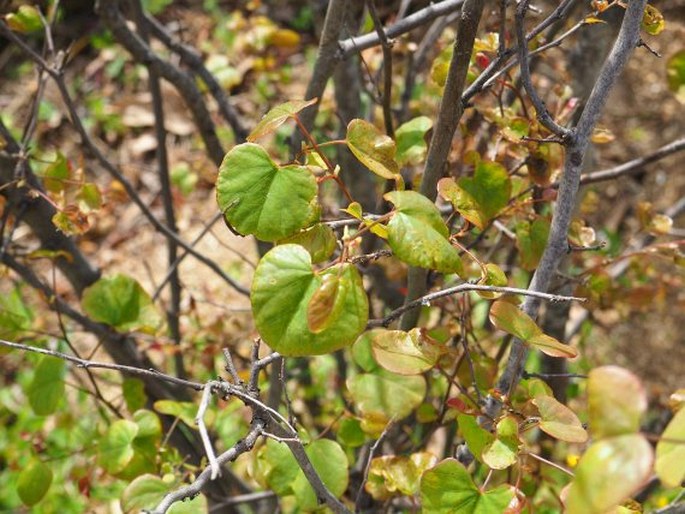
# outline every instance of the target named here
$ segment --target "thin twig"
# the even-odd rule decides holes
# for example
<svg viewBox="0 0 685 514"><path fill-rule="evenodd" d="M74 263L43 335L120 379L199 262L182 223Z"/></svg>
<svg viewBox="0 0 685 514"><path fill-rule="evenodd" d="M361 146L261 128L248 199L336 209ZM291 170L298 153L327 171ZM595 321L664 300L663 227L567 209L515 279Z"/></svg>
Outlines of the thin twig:
<svg viewBox="0 0 685 514"><path fill-rule="evenodd" d="M500 293L516 294L520 295L529 296L554 302L567 301L571 301L586 302L585 298L570 296L558 295L525 289L465 283L453 287L427 294L394 310L384 318L376 320L370 320L367 327L387 326L407 311L423 306L430 305L431 302L437 299L456 294L472 291L486 291Z"/></svg>
<svg viewBox="0 0 685 514"><path fill-rule="evenodd" d="M371 464L375 453L378 449L387 435L394 423L394 417L386 425L381 434L371 447L365 464L361 483L359 487L355 501L355 512L359 512L364 493L366 481L367 482Z"/></svg>
<svg viewBox="0 0 685 514"><path fill-rule="evenodd" d="M433 3L418 11L402 19L384 30L388 38L396 38L439 17L452 13L461 7L465 0L444 0L437 3ZM380 44L381 40L377 32L375 31L360 36L354 37L338 42L340 58L346 58L353 54Z"/></svg>
<svg viewBox="0 0 685 514"><path fill-rule="evenodd" d="M384 89L382 96L382 105L386 134L390 137L394 139L394 133L393 118L391 106L392 96L392 73L393 69L392 50L393 44L386 34L375 5L375 0L367 0L368 9L374 25L375 30L381 42L383 57Z"/></svg>
<svg viewBox="0 0 685 514"><path fill-rule="evenodd" d="M209 434L204 421L204 416L208 408L212 393L211 383L207 383L204 388L203 392L195 420L199 430L201 438L208 460L208 464L211 470L210 480L214 480L221 475L220 465L217 460Z"/></svg>
<svg viewBox="0 0 685 514"><path fill-rule="evenodd" d="M569 129L559 125L554 121L532 83L530 72L530 66L528 52L528 41L524 32L524 21L528 8L529 0L522 0L519 4L516 10L515 23L515 27L518 43L518 54L521 77L521 82L536 110L536 115L539 122L554 134L563 139L568 135Z"/></svg>

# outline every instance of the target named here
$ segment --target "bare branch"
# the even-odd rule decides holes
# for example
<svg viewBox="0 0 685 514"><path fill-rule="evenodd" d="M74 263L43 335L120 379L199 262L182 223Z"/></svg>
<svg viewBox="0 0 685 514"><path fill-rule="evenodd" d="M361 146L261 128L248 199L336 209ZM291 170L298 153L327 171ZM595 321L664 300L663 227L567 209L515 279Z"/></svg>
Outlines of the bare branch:
<svg viewBox="0 0 685 514"><path fill-rule="evenodd" d="M385 126L387 135L394 139L394 132L392 111L391 107L392 93L392 42L387 36L383 27L376 8L375 0L367 0L367 5L377 34L381 41L383 56L384 90L382 100L382 104Z"/></svg>
<svg viewBox="0 0 685 514"><path fill-rule="evenodd" d="M430 144L419 192L433 201L437 198L437 182L443 175L455 132L464 110L464 105L461 100L477 30L482 15L484 4L483 0L466 0L463 6L457 29L453 55L450 63L442 100ZM410 302L424 294L426 287L427 272L423 269L414 267L409 269L407 302ZM407 330L415 326L418 319L418 310L411 310L402 318L402 329Z"/></svg>
<svg viewBox="0 0 685 514"><path fill-rule="evenodd" d="M398 22L385 29L385 33L388 38L396 38L441 16L446 15L457 10L464 4L464 0L444 0L438 3L433 3L418 11L404 18ZM340 58L346 58L353 54L380 44L381 40L378 33L374 31L361 36L354 37L338 42Z"/></svg>
<svg viewBox="0 0 685 514"><path fill-rule="evenodd" d="M592 132L606 102L609 93L639 40L640 25L647 0L632 0L628 6L616 41L600 72L599 76L581 115L577 126L568 137L569 144L567 148L562 179L552 221L549 238L542 257L529 286L529 290L541 292L548 289L557 268L568 249L567 237L579 185L583 161ZM506 394L517 384L526 361L527 349L524 343L515 338L505 369L498 383L498 389ZM539 307L539 299L530 295L525 301L522 308L530 316L535 318ZM501 408L501 403L491 397L488 402L487 413L494 418Z"/></svg>
<svg viewBox="0 0 685 514"><path fill-rule="evenodd" d="M150 378L174 384L199 391L206 387L202 384L164 374L154 369L145 369L133 366L111 363L87 360L60 352L19 343L12 342L0 339L0 346L3 346L19 350L51 356L70 362L77 364L77 366L86 369L106 369L118 371L125 374Z"/></svg>
<svg viewBox="0 0 685 514"><path fill-rule="evenodd" d="M521 81L536 110L536 115L539 122L554 134L564 139L568 134L570 129L558 125L552 118L543 102L532 83L528 52L528 41L524 34L524 19L528 8L529 0L522 0L517 7L515 19L515 27L518 43L518 54L521 76Z"/></svg>
<svg viewBox="0 0 685 514"><path fill-rule="evenodd" d="M681 138L661 147L654 152L642 157L637 158L615 167L589 173L581 176L579 181L583 185L590 184L614 179L623 176L630 176L642 172L645 165L655 162L680 151L685 150L685 138ZM551 187L558 187L560 183L556 182Z"/></svg>

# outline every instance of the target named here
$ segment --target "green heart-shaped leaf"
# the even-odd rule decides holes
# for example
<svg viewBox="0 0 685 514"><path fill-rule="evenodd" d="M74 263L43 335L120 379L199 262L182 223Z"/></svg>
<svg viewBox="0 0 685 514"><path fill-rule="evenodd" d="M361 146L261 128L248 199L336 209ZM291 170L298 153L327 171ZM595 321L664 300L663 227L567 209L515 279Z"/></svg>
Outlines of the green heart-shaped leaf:
<svg viewBox="0 0 685 514"><path fill-rule="evenodd" d="M162 320L150 297L136 280L125 275L117 275L102 278L86 289L83 294L82 303L83 310L93 319L112 326L121 331L129 331L136 330L149 333L153 333L161 326Z"/></svg>
<svg viewBox="0 0 685 514"><path fill-rule="evenodd" d="M424 514L484 514L503 513L514 497L513 489L505 485L483 492L473 482L470 475L464 466L456 460L451 458L444 460L435 467L425 472L422 477L420 486L421 492L422 510Z"/></svg>
<svg viewBox="0 0 685 514"><path fill-rule="evenodd" d="M550 226L550 222L545 218L538 218L531 222L525 221L518 222L515 229L517 239L516 244L520 254L520 263L523 268L530 271L536 268L547 244Z"/></svg>
<svg viewBox="0 0 685 514"><path fill-rule="evenodd" d="M316 198L317 188L315 177L309 169L303 166L291 165L279 167L261 146L251 143L246 143L237 146L227 153L220 167L216 185L217 202L227 221L242 235L252 234L259 239L266 241L274 241L290 237L306 226L310 225L318 218L319 210Z"/></svg>
<svg viewBox="0 0 685 514"><path fill-rule="evenodd" d="M359 273L353 265L342 264L331 267L318 274L313 271L309 253L299 245L286 244L274 248L263 257L255 271L251 293L251 302L257 328L264 341L275 351L287 356L317 355L332 352L353 343L366 326L368 319L368 302ZM329 274L335 277L336 294L329 315L315 323L316 333L308 326L308 314L313 297Z"/></svg>
<svg viewBox="0 0 685 514"><path fill-rule="evenodd" d="M265 135L275 131L279 126L305 108L314 104L319 100L315 98L310 100L297 100L286 102L274 107L269 111L263 117L246 139L251 142Z"/></svg>
<svg viewBox="0 0 685 514"><path fill-rule="evenodd" d="M399 174L399 166L395 159L396 145L392 139L378 130L373 124L361 119L354 119L348 124L346 137L347 145L358 160L372 172L386 179L397 179Z"/></svg>
<svg viewBox="0 0 685 514"><path fill-rule="evenodd" d="M388 225L388 243L396 256L408 264L428 269L434 269L443 273L456 273L463 276L463 266L458 252L448 241L449 231L443 220L437 208L428 198L414 191L394 191L386 194L384 198L394 204L395 212Z"/></svg>

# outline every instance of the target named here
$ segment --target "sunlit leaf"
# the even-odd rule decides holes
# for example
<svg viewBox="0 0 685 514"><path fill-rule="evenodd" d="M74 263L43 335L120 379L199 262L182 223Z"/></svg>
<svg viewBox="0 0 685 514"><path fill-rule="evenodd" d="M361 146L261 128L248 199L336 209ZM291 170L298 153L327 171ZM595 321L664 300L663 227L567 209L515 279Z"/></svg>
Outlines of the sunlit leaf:
<svg viewBox="0 0 685 514"><path fill-rule="evenodd" d="M348 124L346 139L348 147L358 160L372 172L386 179L396 179L399 172L399 165L395 159L396 149L396 144L390 137L382 133L373 124L361 119L354 119Z"/></svg>
<svg viewBox="0 0 685 514"><path fill-rule="evenodd" d="M421 480L421 490L422 512L426 514L491 514L504 512L514 496L514 490L504 485L482 492L473 482L469 473L463 465L454 459L445 459L435 467L425 472Z"/></svg>
<svg viewBox="0 0 685 514"><path fill-rule="evenodd" d="M329 259L334 252L336 247L336 238L334 232L328 225L322 223L318 223L310 227L301 231L290 237L278 242L278 244L297 244L304 247L310 254L314 264L324 262Z"/></svg>
<svg viewBox="0 0 685 514"><path fill-rule="evenodd" d="M665 27L665 21L663 16L659 10L651 4L646 4L642 22L642 27L649 35L657 35L663 31Z"/></svg>
<svg viewBox="0 0 685 514"><path fill-rule="evenodd" d="M277 166L261 146L251 143L246 143L237 146L227 153L221 164L216 184L217 202L227 221L242 235L252 234L259 239L266 241L276 241L292 236L301 229L314 223L318 217L319 211L316 196L318 190L315 177L308 168L296 165Z"/></svg>
<svg viewBox="0 0 685 514"><path fill-rule="evenodd" d="M451 244L448 239L449 232L436 206L424 196L414 191L392 191L383 197L393 203L396 210L388 225L388 243L392 249L395 256L408 264L447 273L463 274L463 266L458 252Z"/></svg>
<svg viewBox="0 0 685 514"><path fill-rule="evenodd" d="M98 464L104 468L108 473L115 474L121 471L126 467L133 457L134 451L132 444L139 430L138 425L132 421L124 419L115 421L108 429L107 432L100 441L98 456Z"/></svg>
<svg viewBox="0 0 685 514"><path fill-rule="evenodd" d="M641 417L648 407L646 394L640 380L633 374L627 370L616 366L603 366L592 370L589 374L588 387L588 410L590 431L595 439L625 434L630 434L639 431Z"/></svg>
<svg viewBox="0 0 685 514"><path fill-rule="evenodd" d="M557 439L573 443L583 443L587 440L588 436L580 421L573 411L552 397L547 395L537 397L532 401L538 408L542 419L539 425L540 429L549 435Z"/></svg>
<svg viewBox="0 0 685 514"><path fill-rule="evenodd" d="M481 271L481 278L478 282L479 285L497 286L500 287L507 286L508 282L506 275L500 267L493 263L487 263L485 266L485 274ZM500 297L501 293L490 292L486 291L478 291L479 296L488 299L494 299Z"/></svg>
<svg viewBox="0 0 685 514"><path fill-rule="evenodd" d="M519 443L518 432L518 424L515 418L511 416L507 416L497 423L495 438L483 448L482 455L483 462L491 468L501 470L513 465L517 460Z"/></svg>
<svg viewBox="0 0 685 514"><path fill-rule="evenodd" d="M425 158L427 151L427 144L425 140L426 133L433 127L433 121L428 116L420 116L400 125L395 132L397 144L397 160L400 165L413 165L420 164Z"/></svg>
<svg viewBox="0 0 685 514"><path fill-rule="evenodd" d="M606 512L622 503L640 489L647 481L652 473L653 451L651 446L644 436L637 434L628 434L600 440L591 445L581 458L575 471L575 477L568 492L566 510L567 514L582 514Z"/></svg>
<svg viewBox="0 0 685 514"><path fill-rule="evenodd" d="M17 480L17 493L23 504L30 507L40 502L44 497L50 487L53 477L52 470L49 465L37 459L32 459L27 466L22 469Z"/></svg>
<svg viewBox="0 0 685 514"><path fill-rule="evenodd" d="M355 218L363 222L366 227L374 234L384 239L388 239L388 234L386 226L373 220L364 218L361 206L358 202L353 202L345 209L341 209L342 211L351 215Z"/></svg>
<svg viewBox="0 0 685 514"><path fill-rule="evenodd" d="M41 416L53 414L62 399L64 395L65 386L64 382L65 364L61 359L49 356L43 356L36 367L33 378L28 387L27 394L29 403L35 414Z"/></svg>
<svg viewBox="0 0 685 514"><path fill-rule="evenodd" d="M40 15L40 11L35 6L29 5L20 5L16 12L7 14L5 17L5 21L11 30L16 32L27 33L33 32L43 29L43 24Z"/></svg>
<svg viewBox="0 0 685 514"><path fill-rule="evenodd" d="M531 346L550 356L572 358L577 356L577 350L570 346L564 344L542 332L533 319L520 309L507 301L499 300L492 305L490 312L490 319L496 327L509 333L522 340Z"/></svg>
<svg viewBox="0 0 685 514"><path fill-rule="evenodd" d="M415 375L431 369L437 362L442 352L437 342L424 334L424 330L416 328L407 332L399 330L392 330L376 331L372 340L372 350L376 361L386 370L403 375Z"/></svg>
<svg viewBox="0 0 685 514"><path fill-rule="evenodd" d="M685 479L685 408L681 408L675 415L661 435L661 440L657 443L656 450L656 459L655 468L656 472L665 487L678 487Z"/></svg>
<svg viewBox="0 0 685 514"><path fill-rule="evenodd" d="M366 491L376 500L385 500L397 495L413 496L419 492L420 480L423 472L437 464L438 459L433 454L426 452L422 452L404 456L382 456L374 458L371 462L367 481L365 487Z"/></svg>
<svg viewBox="0 0 685 514"><path fill-rule="evenodd" d="M386 423L392 419L399 420L407 416L422 403L426 393L426 382L423 376L419 375L410 376L400 375L380 369L370 373L365 373L352 376L347 379L347 386L356 407L363 417L375 416Z"/></svg>
<svg viewBox="0 0 685 514"><path fill-rule="evenodd" d="M289 119L307 107L315 104L319 100L315 98L310 100L297 100L286 102L272 108L260 121L248 136L247 140L251 142L265 135L273 132Z"/></svg>
<svg viewBox="0 0 685 514"><path fill-rule="evenodd" d="M150 297L135 279L121 274L102 278L86 289L83 294L82 301L82 306L87 315L96 321L108 324L121 331L130 331L135 330L152 333L157 330L162 322L162 318L157 311Z"/></svg>
<svg viewBox="0 0 685 514"><path fill-rule="evenodd" d="M264 341L275 351L287 356L317 355L331 352L353 343L365 328L368 318L368 302L359 273L353 265L342 264L331 267L319 273L313 271L309 253L299 245L287 244L275 247L262 258L255 271L251 293L252 308L257 328ZM317 325L318 332L314 333L308 325L308 309L314 295L327 275L337 276L337 292L329 315L321 326Z"/></svg>

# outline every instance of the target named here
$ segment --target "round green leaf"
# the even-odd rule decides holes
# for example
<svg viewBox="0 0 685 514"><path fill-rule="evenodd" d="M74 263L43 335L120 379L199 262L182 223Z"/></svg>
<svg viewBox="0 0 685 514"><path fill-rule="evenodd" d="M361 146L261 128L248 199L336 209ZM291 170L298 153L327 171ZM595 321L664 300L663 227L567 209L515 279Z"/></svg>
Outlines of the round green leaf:
<svg viewBox="0 0 685 514"><path fill-rule="evenodd" d="M314 441L304 449L314 468L324 484L335 497L341 497L347 488L349 479L349 466L347 457L338 443L332 440L323 438ZM292 488L295 495L298 506L305 510L314 510L318 505L317 496L301 469L297 467L298 473L292 484Z"/></svg>
<svg viewBox="0 0 685 514"><path fill-rule="evenodd" d="M655 469L658 476L666 487L678 487L685 479L685 408L681 408L675 415L666 428L661 436L661 440L657 443L656 452L656 460Z"/></svg>
<svg viewBox="0 0 685 514"><path fill-rule="evenodd" d="M293 494L292 486L300 471L296 460L287 446L272 439L268 439L265 445L258 451L257 469L260 476L262 476L268 487L280 496L285 496Z"/></svg>
<svg viewBox="0 0 685 514"><path fill-rule="evenodd" d="M37 459L33 459L27 466L23 468L19 475L17 483L17 492L22 502L27 506L33 506L42 500L50 487L53 477L52 469L46 464Z"/></svg>
<svg viewBox="0 0 685 514"><path fill-rule="evenodd" d="M29 402L35 414L40 416L53 414L64 394L65 387L64 383L65 363L60 359L48 356L44 356L40 361L36 368L32 381L28 387L27 394Z"/></svg>
<svg viewBox="0 0 685 514"><path fill-rule="evenodd" d="M273 132L286 121L307 107L315 104L319 100L315 98L310 100L297 100L286 102L274 107L266 113L246 139L249 141L253 141L265 135Z"/></svg>
<svg viewBox="0 0 685 514"><path fill-rule="evenodd" d="M645 484L651 475L653 460L653 450L648 441L641 434L630 434L604 439L592 444L581 458L575 471L575 476L567 495L566 514L582 514L606 512L629 498Z"/></svg>
<svg viewBox="0 0 685 514"><path fill-rule="evenodd" d="M389 371L403 375L417 375L432 368L438 360L442 352L437 342L427 337L422 329L416 328L408 332L397 330L386 330L376 331L372 340L372 350L376 361L384 368Z"/></svg>
<svg viewBox="0 0 685 514"><path fill-rule="evenodd" d="M502 486L483 492L474 484L468 472L461 463L454 459L445 459L435 467L425 472L421 480L421 490L422 512L426 514L491 514L504 512L507 507L514 497L514 491L510 487Z"/></svg>
<svg viewBox="0 0 685 514"><path fill-rule="evenodd" d="M487 161L479 161L476 165L473 177L464 177L459 180L458 184L461 189L467 192L476 203L482 216L481 221L486 223L497 215L507 204L509 200L511 192L511 180L505 168L501 165L495 162ZM484 228L484 226L479 226L479 228Z"/></svg>
<svg viewBox="0 0 685 514"><path fill-rule="evenodd" d="M355 448L363 445L366 441L366 435L362 430L360 421L355 418L345 418L340 421L336 436L337 440L345 447Z"/></svg>
<svg viewBox="0 0 685 514"><path fill-rule="evenodd" d="M426 381L422 375L408 376L400 375L380 369L370 373L365 373L352 376L347 379L347 386L351 394L355 406L364 417L388 421L392 419L399 420L407 416L422 403L426 393Z"/></svg>
<svg viewBox="0 0 685 514"><path fill-rule="evenodd" d="M139 429L138 425L130 420L122 419L114 422L100 441L100 446L98 456L98 464L111 474L122 472L134 456L134 449L132 444L138 433Z"/></svg>
<svg viewBox="0 0 685 514"><path fill-rule="evenodd" d="M419 116L401 125L396 129L395 133L397 144L397 160L400 165L413 165L420 164L425 158L427 151L427 144L425 140L426 133L433 127L433 121L428 116Z"/></svg>
<svg viewBox="0 0 685 514"><path fill-rule="evenodd" d="M309 169L303 166L291 165L279 167L261 146L251 143L246 143L237 146L227 153L220 167L216 185L217 202L227 221L242 235L252 234L259 239L266 241L275 241L291 236L317 219L319 212L316 198L317 186L315 178Z"/></svg>
<svg viewBox="0 0 685 514"><path fill-rule="evenodd" d="M334 232L329 226L322 223L318 223L284 240L278 242L278 244L297 244L302 246L310 253L313 264L324 262L329 259L334 252L336 247L336 238Z"/></svg>
<svg viewBox="0 0 685 514"><path fill-rule="evenodd" d="M384 198L394 204L395 212L388 225L388 243L396 256L408 264L428 269L434 269L443 273L456 273L463 276L463 266L458 252L448 241L449 232L436 206L428 198L414 191L394 191L386 194Z"/></svg>
<svg viewBox="0 0 685 514"><path fill-rule="evenodd" d="M574 412L551 396L538 396L532 401L538 408L542 419L539 425L541 430L553 437L557 439L573 443L583 443L587 440L588 436L580 421Z"/></svg>
<svg viewBox="0 0 685 514"><path fill-rule="evenodd" d="M638 432L640 427L640 418L647 408L647 397L640 380L633 374L627 370L616 366L604 366L594 369L589 373L588 388L588 410L590 431L595 439Z"/></svg>
<svg viewBox="0 0 685 514"><path fill-rule="evenodd" d="M317 355L332 352L353 343L365 328L368 320L368 302L359 273L353 265L342 264L331 267L318 274L312 270L310 254L300 245L287 244L275 247L264 256L255 270L251 293L251 302L257 328L263 340L275 351L287 356ZM313 332L308 325L308 314L312 297L329 276L335 277L336 293L328 315L320 326L316 324L317 333Z"/></svg>
<svg viewBox="0 0 685 514"><path fill-rule="evenodd" d="M379 369L379 366L373 355L372 346L372 342L376 335L377 334L383 332L385 329L378 328L367 331L360 335L352 347L352 356L355 363L358 366L366 373Z"/></svg>
<svg viewBox="0 0 685 514"><path fill-rule="evenodd" d="M378 130L373 124L361 119L354 119L348 124L346 138L348 147L358 160L374 173L386 179L396 179L399 173L399 164L395 161L396 145L392 139Z"/></svg>
<svg viewBox="0 0 685 514"><path fill-rule="evenodd" d="M162 320L155 308L150 297L135 279L125 275L118 274L112 277L102 278L86 289L83 294L82 303L83 310L94 320L110 325L121 331L139 330L145 332L154 332L160 325Z"/></svg>

